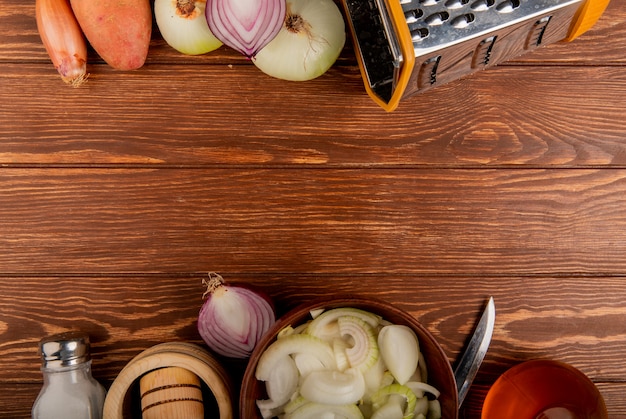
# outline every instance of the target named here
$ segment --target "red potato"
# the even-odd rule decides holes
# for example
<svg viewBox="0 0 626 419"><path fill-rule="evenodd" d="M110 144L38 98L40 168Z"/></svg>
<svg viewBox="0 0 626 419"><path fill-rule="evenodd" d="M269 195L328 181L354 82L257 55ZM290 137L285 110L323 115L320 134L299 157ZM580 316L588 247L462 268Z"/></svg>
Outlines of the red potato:
<svg viewBox="0 0 626 419"><path fill-rule="evenodd" d="M147 57L151 37L152 21L152 15L150 0L70 0L72 8L78 22L90 44L105 62L112 67L119 70L133 70L142 67Z"/></svg>

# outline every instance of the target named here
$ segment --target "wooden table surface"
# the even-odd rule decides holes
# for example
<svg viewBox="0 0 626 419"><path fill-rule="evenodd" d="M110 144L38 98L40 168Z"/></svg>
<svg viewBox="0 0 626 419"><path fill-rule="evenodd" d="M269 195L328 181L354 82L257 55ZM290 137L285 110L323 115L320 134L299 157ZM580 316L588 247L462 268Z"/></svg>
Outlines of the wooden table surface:
<svg viewBox="0 0 626 419"><path fill-rule="evenodd" d="M165 44L155 29L146 66L134 72L115 72L90 51L89 82L76 90L64 85L49 61L36 30L34 2L3 0L0 9L0 418L26 418L42 383L36 344L42 336L71 329L87 331L93 340L94 376L108 386L131 357L156 343L174 341L200 342L195 320L202 301L202 279L208 271L263 287L275 300L280 314L311 297L346 292L385 299L412 313L435 335L454 364L487 298L494 295L498 316L491 347L461 412L461 418L478 418L486 392L501 373L524 360L541 358L565 361L586 373L600 388L612 419L626 416L626 2L614 0L595 27L574 42L553 44L506 63L405 100L395 112L385 113L366 95L350 45L330 72L311 82L291 83L269 78L227 47L201 57L182 56ZM227 363L236 382L241 366Z"/></svg>

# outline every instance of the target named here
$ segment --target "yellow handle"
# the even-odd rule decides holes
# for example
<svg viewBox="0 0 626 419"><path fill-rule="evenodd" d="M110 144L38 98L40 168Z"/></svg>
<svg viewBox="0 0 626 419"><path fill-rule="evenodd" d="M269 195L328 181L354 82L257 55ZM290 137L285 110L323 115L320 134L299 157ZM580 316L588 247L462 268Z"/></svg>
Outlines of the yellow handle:
<svg viewBox="0 0 626 419"><path fill-rule="evenodd" d="M403 60L396 82L395 88L391 98L388 103L375 99L384 110L391 112L397 108L411 77L415 63L415 53L413 48L413 44L404 13L400 1L388 0L384 0L388 8L393 25L395 30Z"/></svg>
<svg viewBox="0 0 626 419"><path fill-rule="evenodd" d="M565 39L565 41L572 41L590 29L599 19L609 4L610 0L586 0L579 10L573 21L568 35Z"/></svg>
<svg viewBox="0 0 626 419"><path fill-rule="evenodd" d="M391 112L397 108L404 93L413 72L415 61L415 54L411 37L403 10L400 1L394 0L384 0L392 22L393 28L397 37L403 61L397 70L397 74L393 92L391 98L387 101L383 100L370 86L369 83L365 82L365 90L372 99L381 107L388 112ZM359 46L354 46L359 59L357 61L364 81L367 80L365 65L361 56ZM351 32L354 34L354 27Z"/></svg>

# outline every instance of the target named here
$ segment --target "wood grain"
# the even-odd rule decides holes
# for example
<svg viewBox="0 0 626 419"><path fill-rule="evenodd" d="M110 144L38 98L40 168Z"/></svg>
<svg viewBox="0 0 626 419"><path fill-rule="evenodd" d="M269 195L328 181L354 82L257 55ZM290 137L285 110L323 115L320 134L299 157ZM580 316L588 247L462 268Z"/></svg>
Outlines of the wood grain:
<svg viewBox="0 0 626 419"><path fill-rule="evenodd" d="M559 170L537 169L432 170L302 169L287 170L241 169L236 170L164 169L14 169L4 170L0 179L0 220L0 264L5 272L19 273L46 272L180 272L201 270L334 273L343 272L466 273L478 275L499 273L568 274L601 272L620 275L626 268L626 212L626 172L622 170ZM279 252L285 240L290 243L288 252Z"/></svg>
<svg viewBox="0 0 626 419"><path fill-rule="evenodd" d="M154 30L147 65L135 72L114 72L90 49L90 81L79 90L65 87L55 72L37 34L33 4L9 0L0 3L0 418L26 418L42 383L36 344L42 336L69 329L84 329L93 339L94 375L108 386L133 356L160 342L184 341L202 344L194 323L202 301L201 277L212 270L231 280L261 286L276 302L279 315L309 298L353 292L390 301L414 315L430 329L454 363L464 347L487 297L494 295L498 312L493 342L460 416L477 419L489 386L507 369L527 359L548 358L570 363L588 375L600 388L612 418L626 418L626 133L626 2L614 1L593 29L572 43L558 43L408 99L393 114L382 111L366 96L351 46L347 45L336 65L325 75L308 83L286 83L264 76L252 63L225 47L211 54L191 58L174 52ZM246 363L221 359L237 384Z"/></svg>
<svg viewBox="0 0 626 419"><path fill-rule="evenodd" d="M257 74L257 70L246 65L231 68L216 66L179 68L177 78L168 77L168 66L153 66L121 78L115 71L103 70L93 75L85 88L69 89L57 80L57 76L37 65L24 66L8 65L0 76L4 100L0 106L0 164L51 164L242 165L391 165L426 166L449 165L472 167L478 165L622 166L626 165L621 119L626 110L626 98L614 92L626 90L626 75L621 67L511 67L490 69L410 98L394 113L386 114L366 96L356 70L337 69L311 83L287 84ZM153 88L154 82L162 83L157 91ZM133 103L125 100L132 91ZM264 112L271 107L271 118ZM312 108L325 112L306 112ZM572 107L583 96L585 100ZM520 95L507 94L512 90Z"/></svg>

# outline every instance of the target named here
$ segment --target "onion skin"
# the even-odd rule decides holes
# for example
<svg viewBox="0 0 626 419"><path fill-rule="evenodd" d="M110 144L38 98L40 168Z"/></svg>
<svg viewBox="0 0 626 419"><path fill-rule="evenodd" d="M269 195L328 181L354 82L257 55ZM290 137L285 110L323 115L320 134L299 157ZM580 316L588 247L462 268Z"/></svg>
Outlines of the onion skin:
<svg viewBox="0 0 626 419"><path fill-rule="evenodd" d="M226 284L221 276L211 273L208 280L202 282L208 287L204 296L208 295L199 313L198 320L198 330L202 338L210 349L219 354L231 358L246 359L250 356L255 346L276 321L274 306L270 298L261 291L245 285Z"/></svg>
<svg viewBox="0 0 626 419"><path fill-rule="evenodd" d="M85 82L88 76L86 67L87 63L87 45L81 29L74 15L68 0L36 0L36 19L38 31L47 52L59 74L64 82L74 87L78 87Z"/></svg>
<svg viewBox="0 0 626 419"><path fill-rule="evenodd" d="M286 13L286 0L207 0L206 15L208 25L212 33L226 45L238 51L249 58L253 57L278 34L282 26Z"/></svg>

